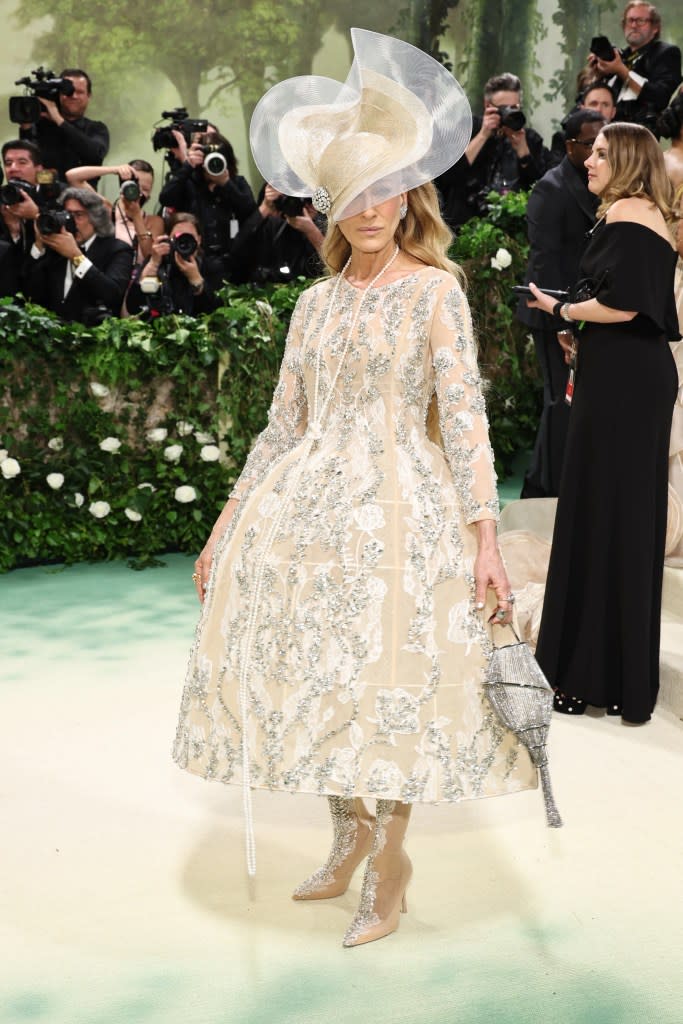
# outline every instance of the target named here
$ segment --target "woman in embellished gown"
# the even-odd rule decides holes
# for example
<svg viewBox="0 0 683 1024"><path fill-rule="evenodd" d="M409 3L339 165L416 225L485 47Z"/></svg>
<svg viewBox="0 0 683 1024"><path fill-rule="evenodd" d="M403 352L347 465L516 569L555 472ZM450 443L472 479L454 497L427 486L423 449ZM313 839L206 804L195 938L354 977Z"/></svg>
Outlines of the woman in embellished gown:
<svg viewBox="0 0 683 1024"><path fill-rule="evenodd" d="M286 194L310 194L331 223L323 252L332 276L303 293L295 308L267 427L259 438L196 566L195 582L204 604L183 696L174 754L180 766L204 777L244 786L248 868L255 870L250 813L251 786L327 796L333 823L333 847L326 863L295 890L294 899L325 899L345 892L355 868L367 858L359 908L343 941L348 947L377 939L396 929L412 867L402 846L412 802L451 802L516 791L536 785L536 772L514 735L500 725L482 691L492 636L486 619L509 623L513 597L496 542L497 494L470 317L458 272L445 255L450 241L429 178L464 151L469 129L469 107L456 81L430 58L397 40L353 29L356 60L338 103L327 92L325 104L294 103L286 82L270 91L255 112L251 146L264 177ZM419 98L396 78L406 62L428 70L428 96ZM431 402L437 404L442 446L429 439L426 424ZM287 112L276 134L273 105ZM263 149L276 135L276 156ZM362 799L377 799L375 817Z"/></svg>
<svg viewBox="0 0 683 1024"><path fill-rule="evenodd" d="M648 721L658 694L661 597L667 513L667 463L673 406L677 390L677 374L668 342L679 337L674 296L675 253L669 228L672 194L660 148L647 128L634 124L611 123L598 135L587 163L590 190L601 196L599 219L583 258L581 272L594 282L594 299L560 306L564 319L586 322L580 333L577 374L536 658L556 691L555 710L580 715L589 703L634 724ZM551 313L557 304L534 288L535 306Z"/></svg>

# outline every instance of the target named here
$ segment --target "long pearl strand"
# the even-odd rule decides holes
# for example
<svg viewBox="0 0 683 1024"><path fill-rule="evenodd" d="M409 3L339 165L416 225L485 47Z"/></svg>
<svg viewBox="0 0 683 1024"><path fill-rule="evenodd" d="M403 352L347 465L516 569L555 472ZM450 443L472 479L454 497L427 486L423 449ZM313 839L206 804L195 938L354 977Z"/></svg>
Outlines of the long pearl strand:
<svg viewBox="0 0 683 1024"><path fill-rule="evenodd" d="M327 395L318 414L319 386L325 333L334 307L341 282L344 278L351 262L350 258L337 278L327 311L321 334L318 348L313 403L313 415L305 436L297 470L292 474L277 511L266 534L263 546L257 562L254 596L245 638L239 677L239 697L242 731L242 786L247 868L249 876L255 876L256 864L248 737L248 678L261 596L265 565L289 502L299 484L313 447L322 436L322 423L330 405L341 369L344 362L366 297L373 287L392 265L400 252L397 244L392 256L364 290L354 316Z"/></svg>

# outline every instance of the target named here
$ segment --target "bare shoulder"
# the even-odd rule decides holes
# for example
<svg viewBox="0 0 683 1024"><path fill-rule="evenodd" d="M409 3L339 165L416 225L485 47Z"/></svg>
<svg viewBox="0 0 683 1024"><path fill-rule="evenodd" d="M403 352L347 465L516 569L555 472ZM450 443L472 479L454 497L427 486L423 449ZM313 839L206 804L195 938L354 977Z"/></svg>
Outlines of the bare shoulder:
<svg viewBox="0 0 683 1024"><path fill-rule="evenodd" d="M615 201L609 208L606 217L608 223L627 221L644 224L649 227L657 215L661 216L656 206L648 200L636 197L627 197Z"/></svg>
<svg viewBox="0 0 683 1024"><path fill-rule="evenodd" d="M610 207L606 215L606 223L636 223L653 231L670 242L671 236L664 217L658 207L648 200L636 197L630 197L616 200Z"/></svg>

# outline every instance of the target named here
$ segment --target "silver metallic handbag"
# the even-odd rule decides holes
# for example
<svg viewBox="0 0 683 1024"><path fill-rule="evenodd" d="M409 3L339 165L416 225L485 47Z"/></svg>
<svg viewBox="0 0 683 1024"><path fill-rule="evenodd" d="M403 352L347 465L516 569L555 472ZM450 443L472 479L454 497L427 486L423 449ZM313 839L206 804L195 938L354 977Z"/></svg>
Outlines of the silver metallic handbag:
<svg viewBox="0 0 683 1024"><path fill-rule="evenodd" d="M484 690L501 723L516 735L519 740L528 750L533 763L539 769L548 827L561 827L563 823L553 797L548 764L547 742L553 706L553 691L526 642L521 641L514 628L510 626L517 642L506 646L495 647L487 669Z"/></svg>

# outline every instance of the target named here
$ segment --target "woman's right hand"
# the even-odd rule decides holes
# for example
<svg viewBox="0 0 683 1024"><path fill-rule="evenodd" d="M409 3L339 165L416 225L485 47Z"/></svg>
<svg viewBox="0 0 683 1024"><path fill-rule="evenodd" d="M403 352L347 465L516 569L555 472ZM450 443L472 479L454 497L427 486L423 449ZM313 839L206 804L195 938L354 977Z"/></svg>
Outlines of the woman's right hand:
<svg viewBox="0 0 683 1024"><path fill-rule="evenodd" d="M207 587L216 546L219 540L228 528L237 506L238 499L230 498L220 515L205 546L195 562L195 570L193 578L200 603L203 604Z"/></svg>
<svg viewBox="0 0 683 1024"><path fill-rule="evenodd" d="M193 575L193 579L200 603L203 604L208 583L213 557L218 537L212 532L202 551L195 562L195 571Z"/></svg>

